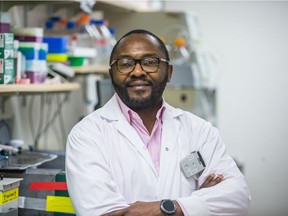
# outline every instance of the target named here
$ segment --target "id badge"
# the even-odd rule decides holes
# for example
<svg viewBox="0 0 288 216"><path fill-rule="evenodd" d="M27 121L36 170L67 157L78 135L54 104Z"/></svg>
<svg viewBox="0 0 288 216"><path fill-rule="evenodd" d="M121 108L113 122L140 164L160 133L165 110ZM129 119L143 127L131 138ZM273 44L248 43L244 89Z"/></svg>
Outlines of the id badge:
<svg viewBox="0 0 288 216"><path fill-rule="evenodd" d="M183 159L180 161L180 165L182 170L187 178L189 178L199 173L205 169L205 164L199 151L193 151Z"/></svg>

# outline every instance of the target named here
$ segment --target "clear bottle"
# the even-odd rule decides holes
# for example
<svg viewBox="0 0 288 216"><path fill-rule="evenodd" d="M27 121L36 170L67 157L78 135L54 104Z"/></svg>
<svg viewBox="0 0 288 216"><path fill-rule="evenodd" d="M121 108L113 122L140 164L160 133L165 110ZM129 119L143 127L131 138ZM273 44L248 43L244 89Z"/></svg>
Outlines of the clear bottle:
<svg viewBox="0 0 288 216"><path fill-rule="evenodd" d="M45 27L44 35L47 36L51 36L55 34L54 31L54 22L50 20L48 20L47 22L46 20Z"/></svg>
<svg viewBox="0 0 288 216"><path fill-rule="evenodd" d="M84 62L90 63L92 59L96 58L97 51L95 47L94 48L95 40L95 34L90 24L90 19L89 15L83 14L81 14L79 18L75 21L74 26L70 22L71 27L70 29L71 33L69 41L68 54L70 58L76 58L80 57L81 58L85 58Z"/></svg>
<svg viewBox="0 0 288 216"><path fill-rule="evenodd" d="M25 72L25 58L19 50L19 42L18 40L14 40L14 73L14 80L16 84L20 82L21 78L24 78Z"/></svg>
<svg viewBox="0 0 288 216"><path fill-rule="evenodd" d="M73 50L77 45L77 41L78 37L77 39L76 25L74 21L68 21L66 25L66 30L67 44L68 46L67 48L68 52L69 50Z"/></svg>
<svg viewBox="0 0 288 216"><path fill-rule="evenodd" d="M48 73L47 61L48 45L47 43L41 43L38 56L39 58L39 71L38 82L40 83L44 83L46 79L46 77Z"/></svg>
<svg viewBox="0 0 288 216"><path fill-rule="evenodd" d="M101 36L100 39L97 40L97 47L98 51L97 62L95 63L102 64L108 64L109 62L109 60L112 49L116 42L115 37L112 33L108 27L106 22L102 19L100 20L96 20L94 21L96 29L97 29Z"/></svg>
<svg viewBox="0 0 288 216"><path fill-rule="evenodd" d="M77 36L78 34L77 41L77 46L87 47L91 47L93 44L93 31L91 28L90 23L90 19L89 15L84 15L84 14L80 16L76 24L77 26Z"/></svg>
<svg viewBox="0 0 288 216"><path fill-rule="evenodd" d="M173 45L171 50L170 51L171 61L176 64L181 64L185 63L189 60L190 56L190 54L187 48L186 43L186 39L182 37L178 37L173 41Z"/></svg>

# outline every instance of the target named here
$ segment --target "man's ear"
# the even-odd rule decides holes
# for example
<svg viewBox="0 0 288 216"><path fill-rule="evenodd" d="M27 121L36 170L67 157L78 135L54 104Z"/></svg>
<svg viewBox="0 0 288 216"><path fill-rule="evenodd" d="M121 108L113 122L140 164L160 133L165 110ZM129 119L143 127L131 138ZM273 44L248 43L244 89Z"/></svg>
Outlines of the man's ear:
<svg viewBox="0 0 288 216"><path fill-rule="evenodd" d="M169 63L167 72L168 74L168 81L169 83L172 77L173 69L173 65L170 65Z"/></svg>
<svg viewBox="0 0 288 216"><path fill-rule="evenodd" d="M111 79L112 77L112 73L111 66L108 71L110 76Z"/></svg>

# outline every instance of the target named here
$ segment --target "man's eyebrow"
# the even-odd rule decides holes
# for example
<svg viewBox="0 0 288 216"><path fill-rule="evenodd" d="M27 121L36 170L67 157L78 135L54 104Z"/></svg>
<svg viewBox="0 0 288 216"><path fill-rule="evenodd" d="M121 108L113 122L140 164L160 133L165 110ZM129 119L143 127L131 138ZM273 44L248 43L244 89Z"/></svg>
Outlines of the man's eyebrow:
<svg viewBox="0 0 288 216"><path fill-rule="evenodd" d="M148 54L144 54L143 57L155 57L160 55L157 53L146 53Z"/></svg>
<svg viewBox="0 0 288 216"><path fill-rule="evenodd" d="M147 53L143 54L140 58L151 57L159 57L159 54L157 53ZM134 58L130 55L120 55L116 57L116 59L125 58Z"/></svg>
<svg viewBox="0 0 288 216"><path fill-rule="evenodd" d="M116 57L116 59L125 58L133 58L129 55L120 55Z"/></svg>

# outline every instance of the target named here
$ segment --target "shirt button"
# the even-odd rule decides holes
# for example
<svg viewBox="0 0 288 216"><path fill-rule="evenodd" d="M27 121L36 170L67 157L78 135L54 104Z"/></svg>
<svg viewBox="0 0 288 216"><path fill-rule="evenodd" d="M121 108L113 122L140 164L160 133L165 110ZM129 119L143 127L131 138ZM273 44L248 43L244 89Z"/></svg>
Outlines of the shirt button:
<svg viewBox="0 0 288 216"><path fill-rule="evenodd" d="M167 147L164 149L167 151L169 151L169 148Z"/></svg>

